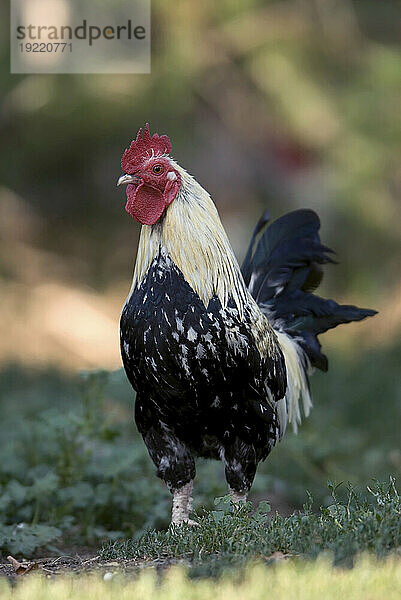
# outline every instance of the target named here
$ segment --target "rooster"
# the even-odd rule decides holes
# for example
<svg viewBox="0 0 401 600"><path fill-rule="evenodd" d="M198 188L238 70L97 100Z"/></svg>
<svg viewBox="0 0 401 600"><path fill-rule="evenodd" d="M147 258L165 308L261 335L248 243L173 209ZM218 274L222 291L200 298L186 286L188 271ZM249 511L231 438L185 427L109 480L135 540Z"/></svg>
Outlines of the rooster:
<svg viewBox="0 0 401 600"><path fill-rule="evenodd" d="M172 523L191 523L192 493L196 457L219 459L223 462L227 482L234 501L246 500L259 462L264 460L284 434L288 423L296 430L301 420L301 403L306 417L312 407L308 377L316 367L326 372L328 365L317 336L338 325L374 315L376 311L338 304L313 295L322 278L322 264L333 262L330 249L321 244L319 236L320 218L311 210L297 210L281 217L269 226L266 212L258 222L242 267L238 264L212 199L199 183L170 157L171 145L168 135L151 135L147 123L123 154L121 164L123 173L117 184L126 184L126 211L142 225L132 285L121 314L121 354L127 376L136 392L135 421L159 475L173 495Z"/></svg>

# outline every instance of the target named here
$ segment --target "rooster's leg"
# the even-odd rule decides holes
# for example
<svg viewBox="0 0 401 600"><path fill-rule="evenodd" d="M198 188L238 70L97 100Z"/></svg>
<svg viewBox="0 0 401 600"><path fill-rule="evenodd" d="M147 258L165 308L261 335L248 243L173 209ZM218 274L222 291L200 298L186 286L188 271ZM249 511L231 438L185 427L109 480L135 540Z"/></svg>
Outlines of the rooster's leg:
<svg viewBox="0 0 401 600"><path fill-rule="evenodd" d="M141 402L142 398L137 396L135 419L142 434L150 456L157 468L157 474L165 483L173 496L172 515L171 522L175 524L184 523L195 524L189 520L189 515L192 509L192 494L193 482L196 472L194 459L187 445L178 438L175 433L165 426L161 427L155 419L150 419L146 409Z"/></svg>
<svg viewBox="0 0 401 600"><path fill-rule="evenodd" d="M233 444L225 446L222 458L225 466L225 473L230 493L235 504L241 501L246 502L248 493L252 485L256 471L257 465L256 455L254 446L237 439Z"/></svg>
<svg viewBox="0 0 401 600"><path fill-rule="evenodd" d="M235 504L242 501L243 502L247 502L247 493L246 491L242 493L238 492L237 492L229 487L229 493L231 494L232 500Z"/></svg>
<svg viewBox="0 0 401 600"><path fill-rule="evenodd" d="M171 522L175 524L180 524L184 522L190 525L197 525L197 523L189 519L189 515L192 509L192 497L193 481L189 482L177 490L173 492L172 517Z"/></svg>

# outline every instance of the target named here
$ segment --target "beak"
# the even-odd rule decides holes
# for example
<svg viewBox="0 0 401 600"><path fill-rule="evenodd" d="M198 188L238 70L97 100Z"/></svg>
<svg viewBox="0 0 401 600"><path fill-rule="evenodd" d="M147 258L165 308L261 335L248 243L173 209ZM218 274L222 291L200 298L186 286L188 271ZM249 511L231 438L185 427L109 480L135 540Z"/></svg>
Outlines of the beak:
<svg viewBox="0 0 401 600"><path fill-rule="evenodd" d="M131 175L127 174L123 174L118 180L117 182L117 186L121 185L122 184L127 184L131 183L138 184L142 182L141 178Z"/></svg>

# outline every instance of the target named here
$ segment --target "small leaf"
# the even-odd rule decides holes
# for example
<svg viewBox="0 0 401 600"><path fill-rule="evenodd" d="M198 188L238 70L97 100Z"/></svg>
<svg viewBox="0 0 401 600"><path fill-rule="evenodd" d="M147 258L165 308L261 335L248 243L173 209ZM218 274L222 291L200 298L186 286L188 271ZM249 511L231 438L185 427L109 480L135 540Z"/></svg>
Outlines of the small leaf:
<svg viewBox="0 0 401 600"><path fill-rule="evenodd" d="M35 570L39 568L39 563L35 562L28 562L22 563L16 559L12 556L8 556L7 559L11 564L13 566L14 570L17 575L24 575L33 570Z"/></svg>
<svg viewBox="0 0 401 600"><path fill-rule="evenodd" d="M269 502L264 500L264 501L259 502L258 508L257 509L257 513L262 515L267 514L271 512L271 506Z"/></svg>

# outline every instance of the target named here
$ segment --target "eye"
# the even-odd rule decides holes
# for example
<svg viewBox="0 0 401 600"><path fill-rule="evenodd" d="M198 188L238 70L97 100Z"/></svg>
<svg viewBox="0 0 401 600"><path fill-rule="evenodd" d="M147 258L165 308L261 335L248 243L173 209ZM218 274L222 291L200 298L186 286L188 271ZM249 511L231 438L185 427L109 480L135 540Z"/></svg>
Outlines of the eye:
<svg viewBox="0 0 401 600"><path fill-rule="evenodd" d="M157 174L157 175L161 174L164 170L163 166L159 164L155 164L152 169L153 173Z"/></svg>

